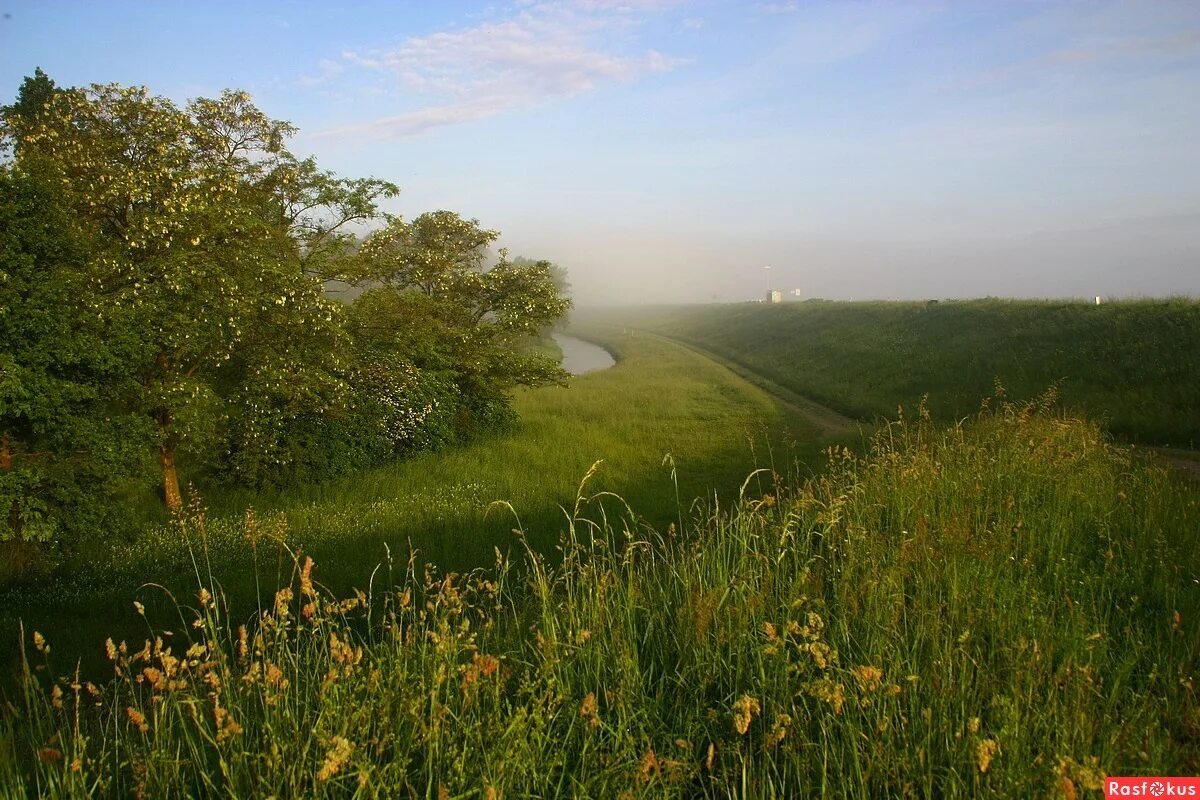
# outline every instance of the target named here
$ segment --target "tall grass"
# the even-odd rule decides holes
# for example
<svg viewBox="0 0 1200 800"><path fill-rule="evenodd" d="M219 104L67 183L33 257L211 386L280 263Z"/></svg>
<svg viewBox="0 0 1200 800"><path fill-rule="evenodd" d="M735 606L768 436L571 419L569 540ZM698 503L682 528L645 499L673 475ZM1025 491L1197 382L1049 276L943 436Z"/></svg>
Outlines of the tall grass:
<svg viewBox="0 0 1200 800"><path fill-rule="evenodd" d="M988 394L997 378L1017 397L1031 397L1058 383L1064 403L1102 421L1108 430L1124 439L1155 445L1200 447L1200 302L1181 299L1110 302L1099 307L1081 302L994 300L926 302L840 302L812 301L774 306L740 304L631 310L603 315L610 320L652 330L693 344L742 365L787 388L862 420L892 416L899 405L913 406L926 394L934 418L949 422L974 412L978 398Z"/></svg>
<svg viewBox="0 0 1200 800"><path fill-rule="evenodd" d="M1195 492L1108 443L1096 424L1048 411L1044 404L1002 405L965 424L938 430L925 414L882 427L865 456L834 448L826 474L807 480L761 472L745 481L740 501L727 508L694 506L666 528L645 527L619 499L584 484L566 511L558 560L530 547L514 562L498 552L493 568L456 575L400 558L363 577L362 590L338 599L316 583L322 567L295 553L290 583L261 597L251 618L230 617L203 556L207 522L197 511L179 525L196 552L196 594L178 605L189 635L162 638L148 622L146 643L108 645L113 679L96 687L58 671L45 638L29 633L24 698L5 713L0 734L0 781L12 791L48 796L397 797L656 796L826 797L1097 796L1104 774L1185 774L1200 771L1200 637L1200 513ZM266 548L273 534L252 523L245 533Z"/></svg>
<svg viewBox="0 0 1200 800"><path fill-rule="evenodd" d="M670 343L616 332L604 343L622 356L613 368L572 379L569 386L522 391L515 397L519 419L513 431L341 479L271 492L199 489L210 511L206 534L210 558L218 565L230 604L240 612L254 605L255 571L273 582L280 557L275 549L252 552L241 532L243 512L251 506L265 528L286 518L285 541L292 549L302 548L321 563L323 580L338 592L348 591L382 558L386 548L405 553L410 546L443 568L462 572L492 563L494 548L512 549L511 521L486 511L490 502L503 498L518 507L534 547L552 552L564 522L560 507L572 505L579 477L597 460L605 462L593 479L594 487L620 493L645 517L660 526L677 516L676 489L663 455L673 456L680 496L686 499L718 490L725 498L733 495L745 474L769 459L764 446L790 430L806 457L819 461L821 448L806 421L779 407L772 397L704 357ZM97 660L96 640L107 634L135 636L139 620L129 612L129 598L137 594L149 609L162 611L161 593L137 589L145 583L158 583L185 595L194 581L187 544L163 513L127 538L103 532L71 554L51 576L0 590L0 667L15 666L17 622L58 632L59 651L85 657L85 666Z"/></svg>

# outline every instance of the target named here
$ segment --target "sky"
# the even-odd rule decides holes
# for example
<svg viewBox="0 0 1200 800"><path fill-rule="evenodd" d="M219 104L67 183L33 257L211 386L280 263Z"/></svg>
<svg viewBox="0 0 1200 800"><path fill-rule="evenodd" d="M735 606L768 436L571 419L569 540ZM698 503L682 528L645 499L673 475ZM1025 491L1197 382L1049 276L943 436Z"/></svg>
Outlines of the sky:
<svg viewBox="0 0 1200 800"><path fill-rule="evenodd" d="M264 112L300 126L290 148L344 177L376 176L397 182L403 192L385 210L406 216L450 208L497 231L513 255L549 259L567 268L578 304L736 301L761 297L768 287L831 299L1200 295L1200 3L1037 0L844 2L676 0L519 0L515 2L253 2L0 2L0 96L11 97L38 65L63 87L112 82L143 86L179 102L231 88L247 89Z"/></svg>

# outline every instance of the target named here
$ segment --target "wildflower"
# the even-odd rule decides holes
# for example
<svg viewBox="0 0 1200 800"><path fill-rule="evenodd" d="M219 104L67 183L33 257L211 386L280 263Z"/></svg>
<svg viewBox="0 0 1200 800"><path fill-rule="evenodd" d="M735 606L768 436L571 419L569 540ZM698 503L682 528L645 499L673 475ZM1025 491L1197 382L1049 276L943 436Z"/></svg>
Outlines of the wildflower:
<svg viewBox="0 0 1200 800"><path fill-rule="evenodd" d="M490 677L498 670L500 662L495 656L489 655L480 655L477 653L473 655L473 663L484 677Z"/></svg>
<svg viewBox="0 0 1200 800"><path fill-rule="evenodd" d="M1076 785L1089 792L1100 792L1103 788L1106 775L1099 765L1099 758L1095 756L1088 756L1082 765L1070 758L1059 758L1060 784L1064 790L1064 794L1070 796L1067 787L1073 792Z"/></svg>
<svg viewBox="0 0 1200 800"><path fill-rule="evenodd" d="M748 732L753 716L761 713L761 707L758 701L750 695L743 695L733 706L733 725L738 734L744 735Z"/></svg>
<svg viewBox="0 0 1200 800"><path fill-rule="evenodd" d="M649 781L653 774L661 771L661 763L652 749L648 749L644 755L640 765L637 780L641 782Z"/></svg>
<svg viewBox="0 0 1200 800"><path fill-rule="evenodd" d="M974 717L969 720L967 727L969 732L973 734L978 733L981 727L981 717Z"/></svg>
<svg viewBox="0 0 1200 800"><path fill-rule="evenodd" d="M345 665L349 667L359 663L363 653L362 648L354 648L349 642L341 640L334 631L330 631L329 646L331 660L335 663Z"/></svg>
<svg viewBox="0 0 1200 800"><path fill-rule="evenodd" d="M806 638L812 640L819 639L824 628L824 622L820 615L815 612L808 612L806 616L806 624L801 629L801 634Z"/></svg>
<svg viewBox="0 0 1200 800"><path fill-rule="evenodd" d="M594 692L589 692L581 703L579 710L579 715L588 719L589 727L595 728L601 724L598 714L598 705L596 696Z"/></svg>
<svg viewBox="0 0 1200 800"><path fill-rule="evenodd" d="M281 669L273 663L267 666L265 673L265 681L270 686L286 689L290 683L285 677Z"/></svg>
<svg viewBox="0 0 1200 800"><path fill-rule="evenodd" d="M62 700L63 694L62 688L56 684L51 691L51 699L53 707L57 710L62 710L63 706Z"/></svg>
<svg viewBox="0 0 1200 800"><path fill-rule="evenodd" d="M866 665L854 667L851 671L861 691L866 692L873 692L880 689L882 684L883 671L879 667Z"/></svg>
<svg viewBox="0 0 1200 800"><path fill-rule="evenodd" d="M988 772L991 764L999 749L999 743L992 739L984 739L977 744L976 749L976 761L978 769L982 773Z"/></svg>
<svg viewBox="0 0 1200 800"><path fill-rule="evenodd" d="M311 576L314 563L311 556L306 556L305 561L300 574L300 587L302 595L308 597L315 597L315 593Z"/></svg>
<svg viewBox="0 0 1200 800"><path fill-rule="evenodd" d="M142 676L156 691L162 687L162 673L157 669L153 667L147 667L142 670Z"/></svg>
<svg viewBox="0 0 1200 800"><path fill-rule="evenodd" d="M46 652L47 650L46 642L44 637L40 632L34 631L33 636L33 641L35 648L38 652Z"/></svg>
<svg viewBox="0 0 1200 800"><path fill-rule="evenodd" d="M50 747L43 747L38 752L38 758L42 763L49 764L56 763L62 760L63 756L62 752L57 749Z"/></svg>
<svg viewBox="0 0 1200 800"><path fill-rule="evenodd" d="M220 706L214 706L214 720L217 730L216 742L221 743L232 737L241 734L243 729L234 719L228 710Z"/></svg>
<svg viewBox="0 0 1200 800"><path fill-rule="evenodd" d="M111 661L115 661L117 657L118 653L117 649L111 637L105 641L105 650L107 658Z"/></svg>
<svg viewBox="0 0 1200 800"><path fill-rule="evenodd" d="M772 726L766 738L765 745L768 749L774 747L785 739L792 723L792 718L786 714L778 714L772 724Z"/></svg>
<svg viewBox="0 0 1200 800"><path fill-rule="evenodd" d="M808 644L806 648L812 658L814 663L818 668L823 670L828 668L831 664L836 662L836 651L823 642L817 641L813 641Z"/></svg>
<svg viewBox="0 0 1200 800"><path fill-rule="evenodd" d="M287 618L290 604L293 598L293 590L289 587L285 587L276 592L275 598L274 607L276 616L283 620Z"/></svg>
<svg viewBox="0 0 1200 800"><path fill-rule="evenodd" d="M835 714L841 715L845 699L845 692L842 684L827 678L822 678L803 684L802 691L807 695L827 703L833 708Z"/></svg>
<svg viewBox="0 0 1200 800"><path fill-rule="evenodd" d="M129 719L138 730L142 733L148 732L149 727L143 714L132 707L127 707L126 712Z"/></svg>

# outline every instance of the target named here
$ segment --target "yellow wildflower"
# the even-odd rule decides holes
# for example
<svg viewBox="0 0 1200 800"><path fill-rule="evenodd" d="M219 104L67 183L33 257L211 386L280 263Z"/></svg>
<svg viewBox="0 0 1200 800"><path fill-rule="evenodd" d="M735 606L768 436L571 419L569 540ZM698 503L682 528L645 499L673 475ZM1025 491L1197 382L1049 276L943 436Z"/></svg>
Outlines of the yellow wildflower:
<svg viewBox="0 0 1200 800"><path fill-rule="evenodd" d="M733 706L733 724L736 731L743 736L749 729L753 716L761 713L761 707L758 701L750 695L743 695Z"/></svg>

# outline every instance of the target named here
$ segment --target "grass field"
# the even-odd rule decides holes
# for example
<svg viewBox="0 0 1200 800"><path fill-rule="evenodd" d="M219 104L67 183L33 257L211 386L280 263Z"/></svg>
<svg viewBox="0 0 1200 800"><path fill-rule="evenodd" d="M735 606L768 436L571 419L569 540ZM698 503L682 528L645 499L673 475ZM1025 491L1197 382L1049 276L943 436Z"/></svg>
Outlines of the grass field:
<svg viewBox="0 0 1200 800"><path fill-rule="evenodd" d="M840 372L759 374L750 367L768 351L812 365L854 349L849 331L867 315L923 314L916 306L820 307L745 307L582 317L574 330L619 355L616 367L517 396L521 422L512 432L340 481L273 493L219 495L174 524L151 523L134 542L78 553L47 585L11 588L0 600L15 669L9 706L0 706L0 789L16 796L377 797L1099 797L1105 775L1197 774L1200 766L1200 491L1110 440L1100 424L1041 399L1021 404L997 397L968 423L940 424L919 401L870 436L800 393L806 385L844 386ZM849 317L816 356L785 337L788 324L809 314ZM1034 315L1056 304L962 304L959 315ZM853 397L882 399L897 390L895 374L885 371ZM913 366L951 397L966 392L949 376ZM945 343L931 361L949 370L963 344ZM732 371L700 352L718 350Z"/></svg>
<svg viewBox="0 0 1200 800"><path fill-rule="evenodd" d="M415 569L396 592L336 598L320 589L321 569L297 562L286 588L264 594L261 622L247 631L225 609L218 586L202 566L180 616L197 621L187 637L111 648L115 679L94 687L69 674L51 685L37 668L56 661L45 640L26 635L30 666L25 694L0 722L0 784L37 796L357 797L1099 797L1104 775L1185 775L1200 772L1200 512L1193 490L1108 444L1096 425L1034 407L1005 407L946 431L920 418L881 429L866 457L838 450L823 477L758 486L735 508L689 516L673 531L626 525L585 500L573 507L563 560L552 565L531 550L517 578L510 561L463 577Z"/></svg>
<svg viewBox="0 0 1200 800"><path fill-rule="evenodd" d="M517 396L518 426L508 433L344 479L270 494L246 492L207 496L206 551L232 604L249 614L255 606L258 573L270 584L289 563L277 546L254 547L244 533L243 514L252 505L258 525L265 533L280 530L288 546L316 558L323 582L340 592L364 585L375 567L390 553L402 562L415 547L419 562L431 561L448 570L466 570L493 562L495 547L507 551L517 544L511 530L521 522L536 549L552 552L581 479L596 461L604 460L592 481L593 488L619 492L652 523L664 526L694 499L720 487L728 499L751 470L768 462L767 443L797 442L780 464L798 456L811 460L820 452L813 429L803 418L757 388L701 356L655 338L601 330L591 332L622 357L610 370L573 379L569 386L523 391ZM7 589L0 598L0 638L12 664L20 619L30 628L56 632L60 651L96 664L105 637L113 633L134 637L143 625L131 608L135 596L152 610L171 606L164 589L185 596L194 582L190 551L199 544L184 537L163 516L130 541L114 543L102 537L61 566L48 580ZM487 507L495 500L510 502L512 510Z"/></svg>
<svg viewBox="0 0 1200 800"><path fill-rule="evenodd" d="M926 393L935 418L948 422L974 412L998 379L1013 398L1035 397L1057 382L1063 403L1102 421L1118 437L1148 444L1195 448L1200 444L1200 303L1185 300L1113 302L1096 307L1082 302L982 300L978 301L841 303L816 301L778 305L744 304L642 309L605 313L601 318L669 335L741 364L772 381L852 417L870 419L894 415L898 405L913 407Z"/></svg>

